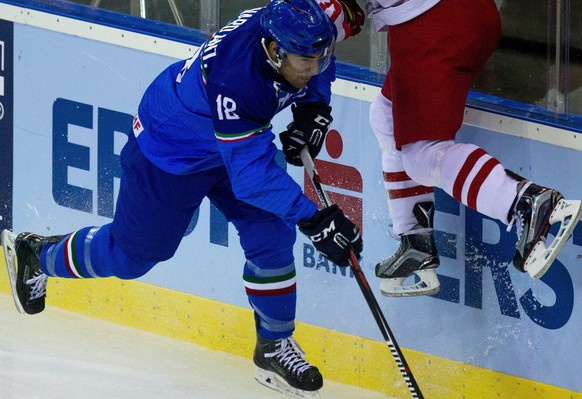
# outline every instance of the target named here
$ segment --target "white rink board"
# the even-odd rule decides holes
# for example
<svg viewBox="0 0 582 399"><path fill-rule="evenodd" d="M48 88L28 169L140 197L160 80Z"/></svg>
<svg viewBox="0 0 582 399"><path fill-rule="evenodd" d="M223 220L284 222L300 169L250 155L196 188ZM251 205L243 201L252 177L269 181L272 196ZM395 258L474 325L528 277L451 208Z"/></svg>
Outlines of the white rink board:
<svg viewBox="0 0 582 399"><path fill-rule="evenodd" d="M554 266L542 281L532 281L509 266L515 236L493 221L482 219L439 193L436 220L442 265L439 269L444 285L439 298L388 299L378 296L380 304L402 347L580 392L582 385L578 370L582 365L582 347L579 342L582 319L582 227L578 227ZM128 38L121 46L92 39L89 34L72 34L82 28L60 16L58 24L42 27L40 21L49 18L38 12L30 19L18 12L14 29L14 107L14 193L13 224L15 231L31 230L44 234L64 233L84 226L106 224L110 219L98 212L98 192L108 192L98 181L98 160L118 153L125 140L123 133L114 133L114 154L103 153L98 144L105 136L98 130L110 116L110 111L131 119L144 88L164 67L175 60L176 52L143 51L143 42L132 49L132 40L143 41L144 37ZM386 230L390 222L385 204L379 151L367 120L369 103L377 88L340 80L333 86L334 127L343 139L343 151L338 158L323 150L320 158L361 177L363 188L360 193L350 183L335 190L356 204L361 203L365 248L362 266L373 287L378 283L373 277L373 265L397 249ZM558 187L570 198L582 198L579 172L582 168L581 135L470 109L458 140L478 143L511 169L542 184ZM234 229L211 219L212 209L205 201L198 216L196 227L184 240L175 258L157 267L141 281L247 308L241 277L243 258ZM300 235L295 252L298 271L298 321L376 340L382 339L353 278L341 275L337 269L311 254L309 241ZM87 149L88 170L54 163L51 151L58 145L66 154L73 143ZM54 179L66 169L67 185L91 191L90 211L76 209L63 193L65 186ZM64 101L89 111L91 127L75 125L69 118L76 114L56 107ZM288 109L274 120L274 131L281 131L291 118ZM56 132L67 121L68 143L57 143ZM293 167L289 173L299 182L303 182L302 170ZM8 8L0 3L0 14L4 19ZM183 45L186 58L192 46Z"/></svg>

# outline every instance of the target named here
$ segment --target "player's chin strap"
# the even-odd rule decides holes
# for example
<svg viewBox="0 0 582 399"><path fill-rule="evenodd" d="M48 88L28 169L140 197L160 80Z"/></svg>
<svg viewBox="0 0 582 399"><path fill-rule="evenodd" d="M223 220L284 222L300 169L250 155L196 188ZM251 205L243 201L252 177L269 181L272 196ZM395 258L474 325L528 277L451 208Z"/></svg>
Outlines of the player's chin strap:
<svg viewBox="0 0 582 399"><path fill-rule="evenodd" d="M355 255L354 251L350 247L350 267L371 311L386 342L402 376L413 398L420 399L425 399L401 351L373 293L367 280ZM316 191L318 197L323 207L327 207L331 206L331 202L326 192L323 188L321 179L317 171L313 160L306 146L305 147L301 151L300 156L306 171Z"/></svg>
<svg viewBox="0 0 582 399"><path fill-rule="evenodd" d="M266 40L267 39L263 38L261 40L261 44L264 50L267 57L267 62L275 71L275 72L279 73L279 69L281 68L282 62L282 57L280 57L278 51L277 54L277 61L274 61L271 57L267 48Z"/></svg>

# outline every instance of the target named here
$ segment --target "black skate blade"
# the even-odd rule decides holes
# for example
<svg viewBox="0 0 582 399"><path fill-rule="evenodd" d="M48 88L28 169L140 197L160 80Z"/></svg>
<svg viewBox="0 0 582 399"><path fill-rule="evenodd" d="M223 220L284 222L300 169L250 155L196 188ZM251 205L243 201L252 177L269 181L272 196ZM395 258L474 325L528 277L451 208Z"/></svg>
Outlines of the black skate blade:
<svg viewBox="0 0 582 399"><path fill-rule="evenodd" d="M292 387L287 384L276 377L275 373L258 367L255 374L256 381L265 386L290 398L299 399L321 399L318 391L307 391Z"/></svg>

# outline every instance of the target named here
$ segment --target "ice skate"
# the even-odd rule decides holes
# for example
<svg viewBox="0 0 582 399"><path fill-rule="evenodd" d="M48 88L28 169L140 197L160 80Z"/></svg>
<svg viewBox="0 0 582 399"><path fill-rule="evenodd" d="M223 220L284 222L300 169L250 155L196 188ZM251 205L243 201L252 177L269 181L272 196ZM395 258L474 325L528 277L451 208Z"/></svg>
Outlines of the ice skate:
<svg viewBox="0 0 582 399"><path fill-rule="evenodd" d="M526 272L532 277L538 279L544 275L551 265L572 233L582 214L582 201L565 200L561 193L549 188L542 187L524 179L518 184L516 201L510 212L509 218L508 232L515 225L518 238L513 264L519 271ZM551 225L560 222L560 229L551 243L546 242Z"/></svg>
<svg viewBox="0 0 582 399"><path fill-rule="evenodd" d="M311 365L305 360L303 352L294 338L290 337L276 340L269 340L258 336L253 358L255 363L258 367L254 378L260 383L265 386L292 398L320 398L318 391L323 385L323 379L317 367Z"/></svg>
<svg viewBox="0 0 582 399"><path fill-rule="evenodd" d="M45 307L45 298L46 294L47 276L41 271L39 255L43 245L48 242L57 242L61 237L51 237L47 238L31 233L22 233L17 236L8 230L2 231L2 244L13 298L17 309L20 313L27 314L34 314L42 312Z"/></svg>
<svg viewBox="0 0 582 399"><path fill-rule="evenodd" d="M400 245L396 253L391 257L377 264L375 269L376 275L381 279L380 288L381 293L386 296L408 296L431 295L438 293L440 286L436 270L440 263L435 243L433 226L434 202L423 202L415 204L413 211L418 223L409 231L400 235ZM406 280L413 276L418 277L421 281L406 284Z"/></svg>

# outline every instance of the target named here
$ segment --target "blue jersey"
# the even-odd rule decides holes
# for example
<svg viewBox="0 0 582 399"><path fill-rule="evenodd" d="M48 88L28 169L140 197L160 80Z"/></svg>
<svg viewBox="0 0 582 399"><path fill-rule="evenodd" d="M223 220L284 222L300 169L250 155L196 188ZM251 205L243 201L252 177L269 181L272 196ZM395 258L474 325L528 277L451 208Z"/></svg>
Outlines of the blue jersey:
<svg viewBox="0 0 582 399"><path fill-rule="evenodd" d="M134 130L141 148L146 157L164 171L174 174L186 174L224 165L228 171L233 191L238 199L280 216L289 226L293 226L300 220L310 219L318 208L305 196L297 183L275 163L276 148L270 122L275 114L294 102L330 102L331 91L330 86L335 74L334 62L323 73L312 78L306 88L298 90L292 86L267 63L267 56L260 40L264 36L260 23L260 18L263 8L242 11L236 18L210 38L191 59L173 64L160 74L146 91L139 107Z"/></svg>

